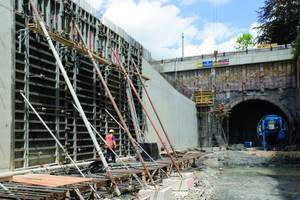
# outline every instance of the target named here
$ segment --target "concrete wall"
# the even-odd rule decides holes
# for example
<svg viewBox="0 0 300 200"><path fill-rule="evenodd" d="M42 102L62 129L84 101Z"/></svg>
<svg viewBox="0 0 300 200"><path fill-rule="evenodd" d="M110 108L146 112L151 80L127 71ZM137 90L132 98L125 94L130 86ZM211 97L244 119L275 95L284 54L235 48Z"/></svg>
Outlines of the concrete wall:
<svg viewBox="0 0 300 200"><path fill-rule="evenodd" d="M201 145L206 146L213 146L212 135L225 137L221 130L217 127L221 124L230 144L244 143L246 141L252 141L256 146L260 145L257 135L257 125L264 116L271 114L275 114L282 117L288 123L288 135L286 139L286 145L293 143L298 133L298 113L297 88L299 84L297 81L298 69L295 64L291 62L292 55L291 53L292 47L283 45L272 48L255 49L248 52L243 51L237 52L229 52L218 56L218 61L222 57L228 61L227 65L209 66L198 67L198 63L203 63L214 60L213 55L197 56L190 58L167 60L154 63L155 68L171 77L175 77L182 84L187 88L198 92L201 87L205 91L215 91L213 98L214 104L209 107L201 107L198 112L203 114L199 119L199 133L201 141ZM225 103L226 109L231 109L229 118L216 120L218 115L210 113L217 110L220 103Z"/></svg>
<svg viewBox="0 0 300 200"><path fill-rule="evenodd" d="M146 83L148 92L156 109L164 127L165 127L167 134L168 134L175 149L183 149L190 148L198 146L197 121L196 113L197 114L195 103L175 90L148 62L143 60L142 68L143 70L142 74L150 78ZM146 121L146 130L147 138L152 142L157 142L159 147L163 147L156 134L156 133L148 119ZM164 134L155 115L148 99L144 91L143 96L143 100L155 124L158 128L160 134L164 136ZM167 140L163 137L165 142L168 144Z"/></svg>
<svg viewBox="0 0 300 200"><path fill-rule="evenodd" d="M12 118L12 107L11 103L12 89L12 81L14 77L12 77L12 44L12 16L10 8L10 1L0 1L0 17L1 21L6 23L1 23L0 36L0 58L1 62L0 67L0 117L1 115L0 125L0 170L7 169L10 167L11 153L12 146L11 145L11 140Z"/></svg>
<svg viewBox="0 0 300 200"><path fill-rule="evenodd" d="M215 66L218 67L230 66L239 65L259 63L272 62L280 60L290 60L292 57L291 51L293 47L290 45L282 45L278 46L275 46L271 48L269 47L262 48L258 48L247 51L241 51L218 53L217 60L228 60L229 64ZM193 70L197 69L210 68L205 66L199 67L199 63L215 60L213 53L207 55L198 56L190 57L185 57L181 62L181 59L164 60L162 65L161 61L159 62L155 62L155 67L159 69L160 72L166 72L182 71ZM178 60L177 65L175 70L174 65L175 60Z"/></svg>

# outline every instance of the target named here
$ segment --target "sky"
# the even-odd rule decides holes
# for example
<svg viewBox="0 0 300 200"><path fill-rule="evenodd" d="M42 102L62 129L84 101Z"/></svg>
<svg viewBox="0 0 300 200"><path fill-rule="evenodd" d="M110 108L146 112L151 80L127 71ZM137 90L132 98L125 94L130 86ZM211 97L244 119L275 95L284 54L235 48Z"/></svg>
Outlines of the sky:
<svg viewBox="0 0 300 200"><path fill-rule="evenodd" d="M216 50L219 52L235 51L235 44L238 37L244 33L249 33L256 37L258 33L252 28L258 25L258 15L255 11L264 6L264 0L86 0L90 5L116 25L120 27L150 52L154 60L168 59L206 54L211 54Z"/></svg>

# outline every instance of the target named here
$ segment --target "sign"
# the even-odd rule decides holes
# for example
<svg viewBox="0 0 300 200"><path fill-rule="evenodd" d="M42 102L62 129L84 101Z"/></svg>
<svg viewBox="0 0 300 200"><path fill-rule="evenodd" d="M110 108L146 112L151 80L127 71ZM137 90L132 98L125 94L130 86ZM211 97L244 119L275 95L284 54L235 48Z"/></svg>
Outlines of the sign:
<svg viewBox="0 0 300 200"><path fill-rule="evenodd" d="M257 48L261 48L265 47L276 46L279 44L275 43L271 43L273 44L268 44L258 45Z"/></svg>
<svg viewBox="0 0 300 200"><path fill-rule="evenodd" d="M223 59L218 61L218 65L229 65L229 59Z"/></svg>
<svg viewBox="0 0 300 200"><path fill-rule="evenodd" d="M208 61L198 62L197 65L198 68L203 67L209 67L216 66L225 65L229 65L229 59L222 59L220 60Z"/></svg>

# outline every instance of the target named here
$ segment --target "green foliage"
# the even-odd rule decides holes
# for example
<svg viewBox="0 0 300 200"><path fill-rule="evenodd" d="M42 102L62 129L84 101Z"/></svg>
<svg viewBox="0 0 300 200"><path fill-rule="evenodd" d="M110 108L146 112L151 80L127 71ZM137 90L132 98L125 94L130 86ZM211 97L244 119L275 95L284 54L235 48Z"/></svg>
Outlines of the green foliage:
<svg viewBox="0 0 300 200"><path fill-rule="evenodd" d="M256 28L258 31L258 36L256 40L258 44L267 44L276 43L280 45L283 44L290 44L294 41L297 36L296 27L300 25L300 19L299 21L300 11L300 0L265 0L265 6L258 9L260 10L255 12L259 13L258 14L258 21L260 25Z"/></svg>
<svg viewBox="0 0 300 200"><path fill-rule="evenodd" d="M236 45L234 47L235 49L240 50L246 50L255 46L255 43L252 35L246 33L238 37L236 41Z"/></svg>
<svg viewBox="0 0 300 200"><path fill-rule="evenodd" d="M294 49L290 52L294 55L293 56L292 60L296 62L298 58L298 57L300 54L300 28L298 27L297 29L298 35L296 39L294 45Z"/></svg>

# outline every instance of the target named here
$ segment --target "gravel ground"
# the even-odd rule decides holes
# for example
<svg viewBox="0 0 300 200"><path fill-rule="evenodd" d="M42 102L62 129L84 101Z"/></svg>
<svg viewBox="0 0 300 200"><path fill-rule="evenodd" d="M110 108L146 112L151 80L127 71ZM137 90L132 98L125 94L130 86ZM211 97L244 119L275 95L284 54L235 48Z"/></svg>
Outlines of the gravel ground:
<svg viewBox="0 0 300 200"><path fill-rule="evenodd" d="M220 151L216 152L208 153L197 160L195 168L188 171L193 172L194 178L194 186L187 191L180 192L176 191L172 191L172 199L175 200L300 200L300 151L283 152L279 151ZM143 199L137 192L130 195L126 195L119 199Z"/></svg>
<svg viewBox="0 0 300 200"><path fill-rule="evenodd" d="M193 188L186 192L173 192L172 199L176 199L221 200L295 200L300 199L300 152L257 151L221 151L219 152L210 153L200 158L195 169L193 169L195 181Z"/></svg>

